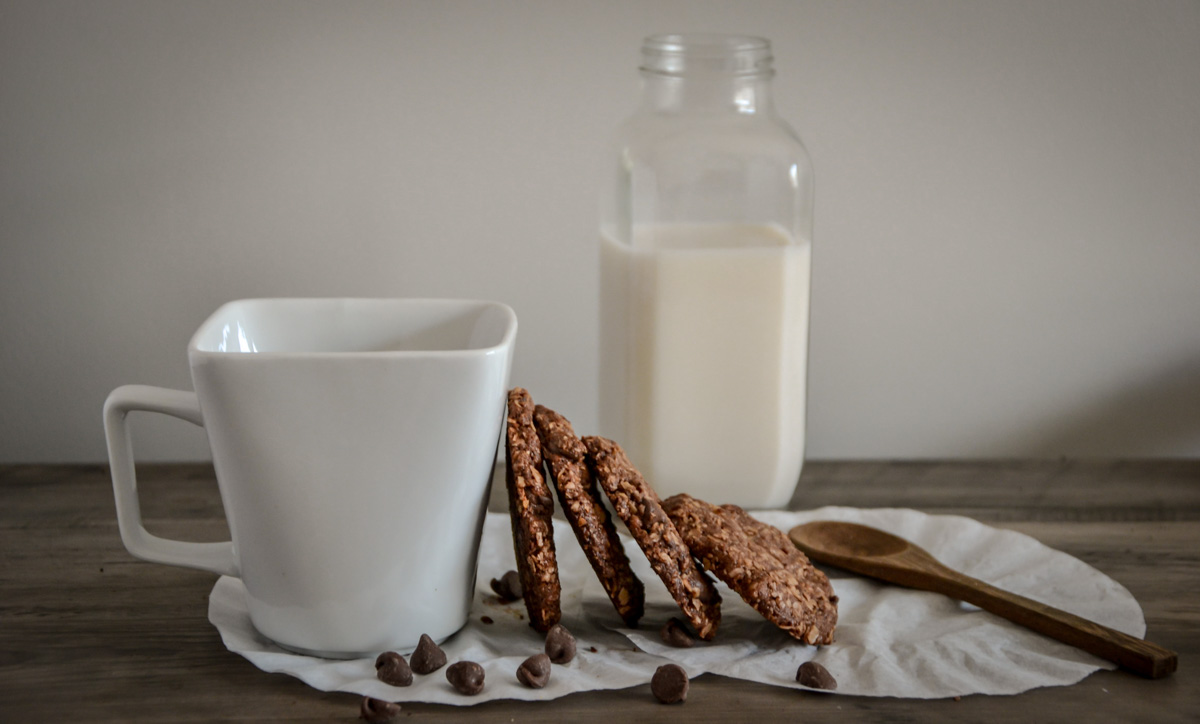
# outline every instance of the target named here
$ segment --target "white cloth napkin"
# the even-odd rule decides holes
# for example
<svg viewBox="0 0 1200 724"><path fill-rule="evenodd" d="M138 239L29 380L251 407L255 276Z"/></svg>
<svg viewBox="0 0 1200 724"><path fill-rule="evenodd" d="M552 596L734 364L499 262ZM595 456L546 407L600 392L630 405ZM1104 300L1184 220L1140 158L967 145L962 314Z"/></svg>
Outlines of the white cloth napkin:
<svg viewBox="0 0 1200 724"><path fill-rule="evenodd" d="M725 586L717 584L723 599L721 624L715 640L686 649L666 647L659 637L659 627L679 612L633 540L622 538L636 572L646 585L646 612L639 629L626 629L600 586L567 524L555 519L555 537L562 584L563 623L578 639L578 656L566 666L553 665L549 685L536 691L518 683L514 672L525 658L543 650L543 637L528 626L522 601L502 605L490 590L489 581L516 567L507 514L488 514L481 544L475 601L468 625L441 645L451 662L467 659L482 664L486 673L484 692L469 698L452 690L442 670L416 678L410 687L396 688L376 680L373 658L339 662L290 653L258 634L250 624L240 579L221 577L210 595L209 616L226 646L266 672L285 672L320 690L352 692L387 700L469 705L495 699L546 700L579 691L625 688L649 682L658 665L677 662L693 677L707 672L784 687L802 688L794 679L799 664L812 659L824 665L838 681L837 694L918 698L936 698L975 694L1014 694L1036 687L1074 684L1099 668L1114 668L1105 661L942 595L903 589L827 568L840 601L835 644L819 648L804 645L775 628ZM1016 532L992 528L966 517L929 515L913 510L828 507L806 512L757 511L754 516L783 530L814 520L842 520L866 524L901 535L961 572L1139 637L1146 631L1141 607L1124 587L1085 563Z"/></svg>

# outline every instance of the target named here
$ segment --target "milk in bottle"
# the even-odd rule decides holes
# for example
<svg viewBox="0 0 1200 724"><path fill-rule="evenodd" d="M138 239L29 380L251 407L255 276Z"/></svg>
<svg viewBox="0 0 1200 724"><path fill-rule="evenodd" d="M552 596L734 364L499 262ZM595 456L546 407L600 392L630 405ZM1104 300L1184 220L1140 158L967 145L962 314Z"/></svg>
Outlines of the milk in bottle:
<svg viewBox="0 0 1200 724"><path fill-rule="evenodd" d="M615 152L616 172L602 219L600 247L600 433L618 442L662 498L681 491L717 504L729 502L752 508L784 506L792 498L804 459L812 208L812 169L800 140L776 114L770 97L771 59L769 42L755 37L664 35L647 38L643 50L641 107L621 128Z"/></svg>

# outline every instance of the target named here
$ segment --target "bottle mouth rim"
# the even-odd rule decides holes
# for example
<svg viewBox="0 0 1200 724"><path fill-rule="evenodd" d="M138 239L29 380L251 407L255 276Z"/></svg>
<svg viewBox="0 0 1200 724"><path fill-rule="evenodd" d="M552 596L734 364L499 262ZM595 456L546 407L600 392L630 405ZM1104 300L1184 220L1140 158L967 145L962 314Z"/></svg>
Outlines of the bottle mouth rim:
<svg viewBox="0 0 1200 724"><path fill-rule="evenodd" d="M712 33L670 33L650 35L644 39L642 49L643 60L640 70L650 73L677 76L689 71L701 70L716 71L741 75L761 75L771 73L773 61L769 39L747 35Z"/></svg>

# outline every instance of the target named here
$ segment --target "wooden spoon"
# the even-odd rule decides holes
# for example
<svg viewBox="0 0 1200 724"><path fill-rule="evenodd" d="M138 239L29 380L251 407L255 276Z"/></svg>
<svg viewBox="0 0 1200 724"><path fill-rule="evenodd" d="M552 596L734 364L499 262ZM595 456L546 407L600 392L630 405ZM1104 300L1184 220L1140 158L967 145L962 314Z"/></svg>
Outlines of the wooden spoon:
<svg viewBox="0 0 1200 724"><path fill-rule="evenodd" d="M902 538L868 526L848 522L816 521L793 528L788 534L794 544L813 560L834 565L852 572L908 587L940 593L971 604L1026 627L1114 662L1124 668L1149 678L1161 678L1177 669L1177 653L1039 602L1002 590L948 568L923 549Z"/></svg>

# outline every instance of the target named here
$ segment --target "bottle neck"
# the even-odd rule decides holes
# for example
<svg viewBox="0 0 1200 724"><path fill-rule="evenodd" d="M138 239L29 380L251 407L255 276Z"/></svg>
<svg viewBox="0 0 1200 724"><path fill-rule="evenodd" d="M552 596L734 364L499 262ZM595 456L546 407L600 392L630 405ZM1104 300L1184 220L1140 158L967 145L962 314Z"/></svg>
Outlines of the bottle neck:
<svg viewBox="0 0 1200 724"><path fill-rule="evenodd" d="M647 38L643 46L643 62L640 69L643 79L643 108L660 113L699 113L712 114L727 113L749 115L773 113L773 105L770 82L773 72L769 41L759 38L719 35L660 35Z"/></svg>
<svg viewBox="0 0 1200 724"><path fill-rule="evenodd" d="M711 77L699 74L679 76L666 76L643 73L642 104L644 109L659 113L726 113L750 115L766 115L773 112L774 108L769 76L761 77L733 77L723 76Z"/></svg>

